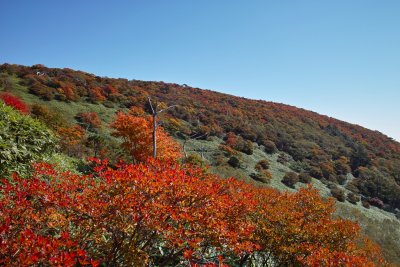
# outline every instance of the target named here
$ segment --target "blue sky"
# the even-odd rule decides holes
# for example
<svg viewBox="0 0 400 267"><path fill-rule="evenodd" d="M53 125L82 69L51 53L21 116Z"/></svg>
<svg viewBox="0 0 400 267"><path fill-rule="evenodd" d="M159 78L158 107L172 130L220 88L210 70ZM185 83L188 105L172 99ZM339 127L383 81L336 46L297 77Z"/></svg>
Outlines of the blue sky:
<svg viewBox="0 0 400 267"><path fill-rule="evenodd" d="M174 82L255 99L264 99L293 105L311 110L380 131L400 141L400 1L345 0L325 1L318 0L240 1L207 0L191 1L184 0L102 1L40 1L1 0L0 5L0 64L5 62L28 65L40 63L50 67L66 67L83 70L103 76Z"/></svg>

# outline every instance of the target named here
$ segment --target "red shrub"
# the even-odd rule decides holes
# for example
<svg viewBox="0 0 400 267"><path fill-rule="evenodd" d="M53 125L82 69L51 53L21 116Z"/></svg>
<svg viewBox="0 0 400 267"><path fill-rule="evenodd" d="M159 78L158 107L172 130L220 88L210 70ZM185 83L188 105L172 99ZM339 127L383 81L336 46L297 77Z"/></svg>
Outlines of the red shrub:
<svg viewBox="0 0 400 267"><path fill-rule="evenodd" d="M83 112L76 115L76 119L85 127L94 128L101 128L101 125L102 123L100 118L96 112Z"/></svg>
<svg viewBox="0 0 400 267"><path fill-rule="evenodd" d="M15 96L9 93L4 93L0 94L0 99L8 106L10 106L24 114L28 114L29 112L29 108L22 100Z"/></svg>
<svg viewBox="0 0 400 267"><path fill-rule="evenodd" d="M96 266L97 262L91 262L82 246L72 238L67 228L62 229L61 225L66 225L66 217L61 212L53 198L57 197L51 185L36 178L30 179L25 179L14 176L12 184L6 179L2 179L0 183L0 191L2 196L0 199L0 266L81 266L89 265Z"/></svg>
<svg viewBox="0 0 400 267"><path fill-rule="evenodd" d="M243 264L255 250L273 257L277 263L293 266L384 266L379 249L374 244L360 240L360 228L353 222L333 218L334 200L320 197L317 190L311 188L301 189L298 193L280 192L274 189L253 187L231 178L222 179L199 168L188 166L181 166L173 161L149 160L146 164L109 166L107 161L93 160L93 175L81 175L56 170L47 164L36 164L34 173L29 180L14 176L12 181L0 178L0 266L84 266L101 264L105 266L170 266L179 261L185 261L193 266L223 266L225 256L241 257ZM212 259L203 251L216 251Z"/></svg>
<svg viewBox="0 0 400 267"><path fill-rule="evenodd" d="M92 101L97 102L102 102L106 100L106 98L102 93L102 92L101 88L97 87L93 88L90 88L89 91L89 97Z"/></svg>
<svg viewBox="0 0 400 267"><path fill-rule="evenodd" d="M174 252L164 259L167 264L171 255L182 255L184 251L193 250L192 258L202 257L203 248L216 247L220 253L227 250L234 251L238 254L252 251L255 245L248 240L253 228L246 218L254 207L251 193L241 192L235 188L246 189L244 184L233 179L220 180L214 175L205 173L200 169L180 166L173 162L149 161L147 165L120 165L118 169L107 168L107 162L103 161L104 165L94 167L96 173L95 177L55 171L49 164L39 164L35 166L35 174L29 179L23 179L15 176L12 183L5 179L0 180L0 265L13 266L41 265L48 266L79 266L91 264L90 259L99 259L107 266L143 266L158 249L160 241L164 248ZM70 256L68 262L51 262L64 254ZM160 263L154 265L165 266Z"/></svg>

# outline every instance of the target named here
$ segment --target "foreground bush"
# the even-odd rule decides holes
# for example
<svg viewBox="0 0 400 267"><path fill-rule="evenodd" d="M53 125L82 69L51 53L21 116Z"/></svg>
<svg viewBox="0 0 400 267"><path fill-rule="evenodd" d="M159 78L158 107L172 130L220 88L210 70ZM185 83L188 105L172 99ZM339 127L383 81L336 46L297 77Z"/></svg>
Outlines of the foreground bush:
<svg viewBox="0 0 400 267"><path fill-rule="evenodd" d="M56 148L56 143L53 134L40 122L28 116L24 115L10 107L4 105L0 102L0 177L5 177L14 172L16 172L22 175L28 175L31 169L31 164L35 161L41 160L49 154L53 153Z"/></svg>
<svg viewBox="0 0 400 267"><path fill-rule="evenodd" d="M109 167L105 161L101 163L97 160L91 176L56 171L48 164L36 164L34 174L29 180L14 176L12 181L3 178L0 183L0 266L88 266L186 266L259 265L270 258L276 265L331 266L374 266L383 264L378 250L374 245L364 242L364 247L360 247L359 226L349 221L332 218L334 203L333 199L323 200L313 188L302 189L297 193L281 193L275 189L253 187L232 179L221 179L214 175L205 173L202 169L179 165L171 161L165 162L151 160L137 165L122 165Z"/></svg>
<svg viewBox="0 0 400 267"><path fill-rule="evenodd" d="M59 255L72 254L79 250L86 263L88 258L98 260L109 266L140 266L152 263L159 266L176 265L181 261L203 261L221 254L248 252L252 251L256 245L245 239L252 235L253 227L246 219L253 206L251 196L244 192L237 192L236 188L241 188L241 184L233 179L221 180L212 175L207 175L201 169L183 168L174 163L162 164L158 162L150 162L146 165L126 165L114 170L103 165L96 168L96 176L80 176L67 172L61 173L56 171L48 165L39 164L33 177L26 180L15 177L13 183L2 180L1 219L0 230L1 240L0 257L5 265L47 264L54 265L51 259ZM37 252L30 244L44 242L43 246L50 242L67 242L62 237L67 235L71 237L70 246L57 245L54 249ZM19 238L27 231L31 232L29 240ZM68 265L83 264L79 259ZM205 254L203 250L212 251L210 255Z"/></svg>

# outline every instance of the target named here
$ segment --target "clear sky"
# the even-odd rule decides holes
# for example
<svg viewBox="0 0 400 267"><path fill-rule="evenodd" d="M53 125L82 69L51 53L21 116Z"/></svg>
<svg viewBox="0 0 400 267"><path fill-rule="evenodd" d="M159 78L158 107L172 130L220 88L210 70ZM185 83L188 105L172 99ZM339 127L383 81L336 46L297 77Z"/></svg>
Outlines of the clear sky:
<svg viewBox="0 0 400 267"><path fill-rule="evenodd" d="M400 1L358 0L285 0L273 1L195 0L89 1L0 0L0 64L5 62L28 65L40 63L50 67L66 67L83 70L103 76L174 82L255 99L264 99L293 105L311 110L380 131L400 141Z"/></svg>

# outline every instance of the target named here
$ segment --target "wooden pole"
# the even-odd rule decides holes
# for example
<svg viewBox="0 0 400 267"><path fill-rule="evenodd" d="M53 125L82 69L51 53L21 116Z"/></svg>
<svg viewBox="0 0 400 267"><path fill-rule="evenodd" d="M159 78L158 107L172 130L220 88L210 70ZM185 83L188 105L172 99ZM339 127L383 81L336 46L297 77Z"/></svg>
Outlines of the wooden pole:
<svg viewBox="0 0 400 267"><path fill-rule="evenodd" d="M148 100L152 111L153 125L153 158L156 158L157 154L157 140L156 131L158 126L157 123L157 117L158 113L160 113L164 112L164 111L176 106L177 105L173 105L159 111L157 111L158 105L154 108L151 101L150 97L148 97Z"/></svg>
<svg viewBox="0 0 400 267"><path fill-rule="evenodd" d="M153 113L153 158L156 158L157 154L157 140L156 133L157 127L157 123L156 116L157 118L157 113L155 113L157 112Z"/></svg>

